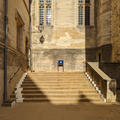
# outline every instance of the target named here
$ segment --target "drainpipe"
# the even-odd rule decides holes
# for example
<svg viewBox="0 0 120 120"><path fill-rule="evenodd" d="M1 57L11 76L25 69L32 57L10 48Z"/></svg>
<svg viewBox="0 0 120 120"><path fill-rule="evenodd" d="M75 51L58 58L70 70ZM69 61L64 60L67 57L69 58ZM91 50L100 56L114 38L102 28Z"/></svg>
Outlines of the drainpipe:
<svg viewBox="0 0 120 120"><path fill-rule="evenodd" d="M29 0L30 4L29 3L30 7L29 5L30 17L30 70L33 71L32 62L32 32L31 19L32 21L31 16L31 8L32 0Z"/></svg>
<svg viewBox="0 0 120 120"><path fill-rule="evenodd" d="M8 0L4 0L4 83L3 81L4 85L3 98L3 103L6 103L7 101L7 43L8 35L7 37L8 33Z"/></svg>

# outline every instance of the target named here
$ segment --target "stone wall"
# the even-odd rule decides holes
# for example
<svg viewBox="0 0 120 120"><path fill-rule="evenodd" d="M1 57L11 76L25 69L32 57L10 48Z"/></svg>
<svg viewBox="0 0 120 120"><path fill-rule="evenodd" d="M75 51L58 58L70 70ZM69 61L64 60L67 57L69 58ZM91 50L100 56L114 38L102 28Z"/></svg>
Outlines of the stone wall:
<svg viewBox="0 0 120 120"><path fill-rule="evenodd" d="M97 47L99 48L97 52L97 55L100 54L102 55L102 62L120 62L120 49L119 51L120 45L120 40L119 42L120 34L120 5L120 1L116 0L96 0L95 4L96 6L96 15L95 13L96 17L96 31ZM105 51L107 51L109 55L109 56L106 56L106 52L102 52ZM106 50L110 49L109 50L109 51ZM109 61L108 58L109 57Z"/></svg>
<svg viewBox="0 0 120 120"><path fill-rule="evenodd" d="M96 35L96 45L97 49L96 53L97 59L99 59L99 55L101 54L101 58L100 58L102 62L110 62L112 57L112 50L111 43L112 45L111 34L111 0L96 0L95 3L95 19ZM107 56L105 50L106 51L107 50L109 49L108 53L107 54L108 54Z"/></svg>
<svg viewBox="0 0 120 120"><path fill-rule="evenodd" d="M88 26L86 27L85 36L86 36L85 39L85 43L86 53L85 54L87 63L88 62L96 62L97 58L96 60L96 50L97 52L96 43L96 31L95 26Z"/></svg>
<svg viewBox="0 0 120 120"><path fill-rule="evenodd" d="M112 0L112 50L113 48L112 57L112 61L115 62L120 62L120 0Z"/></svg>
<svg viewBox="0 0 120 120"><path fill-rule="evenodd" d="M120 1L118 0L96 0L95 4L96 6L96 26L97 50L97 57L101 56L100 61L100 68L108 75L112 78L117 80L118 86L119 89L120 87L120 72L119 74L120 68ZM120 99L119 95L116 96Z"/></svg>
<svg viewBox="0 0 120 120"><path fill-rule="evenodd" d="M1 0L0 3L0 41L4 42L3 41L4 31L3 33L4 29L4 4L3 0Z"/></svg>
<svg viewBox="0 0 120 120"><path fill-rule="evenodd" d="M29 0L8 0L8 33L7 50L7 88L8 100L11 93L12 93L15 87L17 82L18 82L22 75L27 69L26 46L26 40L28 40L27 47L29 44ZM4 52L4 43L5 42L1 41L2 38L3 40L4 32L3 26L4 28L4 23L2 23L1 22L3 22L3 19L0 19L0 100L0 104L2 103L3 99L3 83L4 79L3 76L4 70L3 66ZM17 13L19 13L19 17L23 20L24 25L23 34L23 38L22 47L21 45L22 50L20 52L17 48L17 24L16 17ZM3 15L4 7L4 0L1 0L0 3L0 18L4 18L4 13ZM14 76L14 73L19 69L18 73ZM11 82L10 80L11 78Z"/></svg>
<svg viewBox="0 0 120 120"><path fill-rule="evenodd" d="M90 14L90 27L86 28L84 24L85 24L85 4L83 6L83 25L81 26L78 25L78 0L60 0L62 1L56 0L52 0L52 21L51 26L46 26L45 24L43 30L41 33L38 31L39 21L39 1L33 1L32 6L32 41L33 61L33 68L35 71L38 70L45 70L43 66L44 66L44 63L38 61L41 61L40 58L44 59L44 56L46 59L46 63L45 61L46 66L48 66L47 70L50 71L56 71L56 63L58 59L63 59L63 60L68 62L69 64L65 64L66 71L84 71L85 67L85 64L86 60L89 61L96 61L95 48L96 50L96 41L94 40L95 36L94 19L94 0L91 0ZM57 55L56 60L51 57L52 58L46 57L39 52L44 50L44 53L49 50L49 56L53 56ZM40 43L40 38L43 34L45 40L43 44ZM71 63L73 63L73 58L74 59L78 59L76 60L78 61L74 60L74 64L76 65L71 65ZM72 60L70 57L71 57L71 53L72 51L73 56ZM50 64L54 64L54 67L50 67ZM83 52L77 52L79 51L85 51ZM55 50L57 51L52 53L52 51L56 51ZM84 0L83 3L85 3L86 2ZM70 58L70 59L66 59L68 58L66 57Z"/></svg>
<svg viewBox="0 0 120 120"><path fill-rule="evenodd" d="M2 103L3 89L3 47L4 43L3 45L4 31L4 4L3 0L0 0L0 105Z"/></svg>
<svg viewBox="0 0 120 120"><path fill-rule="evenodd" d="M8 7L8 12L9 16L8 27L9 31L8 29L8 44L12 47L16 49L17 47L17 39L16 41L17 35L17 23L16 19L17 13L19 14L21 18L24 23L24 28L23 37L23 41L26 41L26 36L29 40L29 11L26 11L30 9L28 8L26 8L25 2L21 2L21 0L16 1L12 0L13 1L9 1L8 4L9 4ZM22 49L22 53L25 54L25 42L23 42Z"/></svg>
<svg viewBox="0 0 120 120"><path fill-rule="evenodd" d="M97 23L96 21L97 37L96 35L97 39L97 45L98 47L104 45L111 44L111 0L97 0L96 3L96 9L97 7L96 12L96 19Z"/></svg>
<svg viewBox="0 0 120 120"><path fill-rule="evenodd" d="M39 51L37 50L35 51L34 49L33 54L33 63L36 63L32 65L34 66L33 67L35 71L53 71L57 72L58 70L58 60L64 60L64 69L65 73L66 71L70 72L81 71L85 71L85 62L84 57L85 59L85 52L83 48L83 50L81 49L40 49Z"/></svg>
<svg viewBox="0 0 120 120"><path fill-rule="evenodd" d="M65 65L66 71L84 71L85 63L87 55L86 57L85 55L86 51L86 47L92 45L92 48L96 47L95 46L95 42L91 40L93 40L94 39L95 31L94 27L88 30L92 33L88 35L92 38L87 37L87 41L86 39L85 32L85 26L79 26L78 23L78 0L60 0L62 1L56 0L52 0L52 21L51 26L44 25L44 26L41 33L38 29L39 23L39 1L34 0L32 3L32 47L33 59L33 70L36 71L45 71L56 71L56 63L58 59L62 59L67 62ZM94 0L92 0L91 5L92 5L91 10L91 20L90 22L93 27L94 25L94 15L92 15L94 12ZM42 36L43 36L45 41L41 45L40 38ZM76 65L71 65L73 59L77 59L78 60L74 60L74 64ZM88 39L89 39L89 41L90 45L86 44ZM83 19L85 19L85 12L83 15ZM56 55L56 60L52 57ZM73 58L72 60L71 57L73 53ZM45 64L47 66L44 68ZM54 64L55 65L50 65L50 64ZM44 60L44 61L41 60L45 59ZM42 51L43 53L40 52Z"/></svg>
<svg viewBox="0 0 120 120"><path fill-rule="evenodd" d="M49 65L51 64L56 64L57 60L62 59L65 61L67 61L67 64L65 64L65 67L68 68L64 70L69 71L80 71L84 69L85 68L81 68L85 62L85 33L81 31L84 31L84 27L83 29L76 28L72 27L74 28L54 28L50 29L50 28L47 29L45 28L43 33L42 34L38 33L34 34L32 38L33 38L32 48L33 58L34 59L37 59L37 61L35 61L33 60L33 66L36 66L37 64L37 69L36 67L32 68L36 71L37 70L43 71L41 70L50 71L56 71L55 66L57 65L54 65L54 67L52 67ZM72 57L72 54L78 57L77 63L73 63L77 65L78 62L81 62L81 67L79 65L75 68L69 67L67 66L72 66L71 63L73 62L71 58L70 57ZM40 43L40 36L43 35L45 40L43 44ZM49 54L50 57L46 57L40 53L41 51L47 54L50 53ZM41 61L44 60L43 62L46 60L46 63L45 63L48 68L44 68L44 63L43 63L38 61ZM77 51L84 51L83 53ZM54 58L54 57L56 56L56 62ZM46 53L46 51L48 51L50 52ZM68 64L69 62L69 65L66 65ZM73 49L73 53L72 51ZM70 54L69 52L70 50ZM70 59L68 59L69 57ZM76 62L75 60L74 62ZM74 60L74 57L73 58Z"/></svg>
<svg viewBox="0 0 120 120"><path fill-rule="evenodd" d="M120 71L120 63L100 63L100 68L108 75L113 79L116 79L118 84L117 85L117 86L120 90L120 75L118 71Z"/></svg>

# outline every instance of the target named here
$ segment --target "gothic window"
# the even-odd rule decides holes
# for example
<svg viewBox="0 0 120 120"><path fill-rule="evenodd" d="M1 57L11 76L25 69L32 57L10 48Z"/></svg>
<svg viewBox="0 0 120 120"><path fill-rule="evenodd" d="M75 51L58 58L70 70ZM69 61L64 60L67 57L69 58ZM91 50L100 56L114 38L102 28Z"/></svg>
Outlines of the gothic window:
<svg viewBox="0 0 120 120"><path fill-rule="evenodd" d="M44 3L44 0L38 0L41 2L39 3Z"/></svg>
<svg viewBox="0 0 120 120"><path fill-rule="evenodd" d="M90 4L90 0L85 0L85 4L86 3Z"/></svg>
<svg viewBox="0 0 120 120"><path fill-rule="evenodd" d="M78 3L83 3L83 0L78 0Z"/></svg>
<svg viewBox="0 0 120 120"><path fill-rule="evenodd" d="M40 6L39 9L39 17L40 15L39 21L40 25L43 25L44 23L44 6Z"/></svg>
<svg viewBox="0 0 120 120"><path fill-rule="evenodd" d="M46 24L50 25L51 23L51 6L46 6Z"/></svg>
<svg viewBox="0 0 120 120"><path fill-rule="evenodd" d="M78 10L79 12L79 16L77 17L79 17L78 21L79 25L82 25L83 23L83 6L79 6Z"/></svg>
<svg viewBox="0 0 120 120"><path fill-rule="evenodd" d="M85 9L85 25L90 25L90 6L86 6Z"/></svg>
<svg viewBox="0 0 120 120"><path fill-rule="evenodd" d="M83 0L78 0L78 23L79 25L83 25Z"/></svg>
<svg viewBox="0 0 120 120"><path fill-rule="evenodd" d="M51 23L52 12L51 7L51 0L40 0L39 13L39 17L40 15L39 21L40 25L44 25L45 24L50 25Z"/></svg>
<svg viewBox="0 0 120 120"><path fill-rule="evenodd" d="M83 25L85 22L85 25L90 25L90 0L78 0L78 23L79 25ZM84 10L85 10L85 11L84 12Z"/></svg>
<svg viewBox="0 0 120 120"><path fill-rule="evenodd" d="M51 0L46 0L46 3L51 3Z"/></svg>
<svg viewBox="0 0 120 120"><path fill-rule="evenodd" d="M85 0L86 5L85 8L85 25L90 25L90 0Z"/></svg>

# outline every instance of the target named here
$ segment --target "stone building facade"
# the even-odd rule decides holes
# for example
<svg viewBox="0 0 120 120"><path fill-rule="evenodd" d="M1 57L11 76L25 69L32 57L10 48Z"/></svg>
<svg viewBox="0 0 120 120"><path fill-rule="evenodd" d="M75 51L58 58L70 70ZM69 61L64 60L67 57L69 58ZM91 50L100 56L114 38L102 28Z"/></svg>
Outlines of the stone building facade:
<svg viewBox="0 0 120 120"><path fill-rule="evenodd" d="M9 100L9 96L13 91L22 74L27 70L27 65L28 51L29 45L30 23L30 17L29 0L8 0L8 20L7 45L7 92L8 98ZM5 44L4 39L5 28L4 30L5 23L4 19L5 15L5 0L0 0L0 103L2 103L3 99L3 86L4 76L3 78L4 72L4 65L3 67L4 61L4 48Z"/></svg>
<svg viewBox="0 0 120 120"><path fill-rule="evenodd" d="M120 28L119 26L120 22L119 23L120 17L119 18L120 8L120 2L116 0L96 0L95 3L95 17L96 15L95 19L96 25L95 23L96 33L96 47L98 48L97 55L99 60L99 57L101 57L100 61L103 62L120 62L119 51L120 50L118 50L120 46L119 42Z"/></svg>
<svg viewBox="0 0 120 120"><path fill-rule="evenodd" d="M33 0L32 5L32 44L32 67L34 71L57 71L57 60L64 60L64 66L65 71L85 71L85 62L99 62L100 68L111 77L117 79L118 83L120 76L118 72L116 72L120 70L120 39L119 41L120 35L120 0Z"/></svg>
<svg viewBox="0 0 120 120"><path fill-rule="evenodd" d="M3 8L4 5L3 0L1 0L0 3L0 102L1 100L0 104L2 101L3 87L3 72L4 74L3 69L3 44L4 30L4 23L3 25L4 21L4 6Z"/></svg>
<svg viewBox="0 0 120 120"><path fill-rule="evenodd" d="M96 0L95 3L95 20L96 40L96 56L97 60L100 64L100 68L112 78L115 79L117 79L118 87L119 89L120 87L120 73L119 75L120 67L120 1L118 0Z"/></svg>
<svg viewBox="0 0 120 120"><path fill-rule="evenodd" d="M42 0L33 0L32 5L32 61L33 65L32 66L34 71L58 71L57 66L58 59L59 60L64 60L64 70L67 71L73 71L71 72L80 71L85 71L86 53L86 39L85 28L87 25L89 30L90 29L94 32L94 0ZM94 47L94 43L88 38L89 42L90 42L92 47Z"/></svg>

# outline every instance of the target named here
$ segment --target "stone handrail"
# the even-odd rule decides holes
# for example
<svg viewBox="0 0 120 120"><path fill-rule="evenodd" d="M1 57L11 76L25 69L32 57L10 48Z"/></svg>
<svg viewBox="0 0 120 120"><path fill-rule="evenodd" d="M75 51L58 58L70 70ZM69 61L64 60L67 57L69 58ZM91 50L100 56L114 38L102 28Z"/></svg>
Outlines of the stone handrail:
<svg viewBox="0 0 120 120"><path fill-rule="evenodd" d="M116 80L111 79L108 75L107 75L99 68L97 63L95 62L88 62L86 65L86 74L89 79L94 86L101 96L102 97L104 98L105 102L116 102Z"/></svg>

